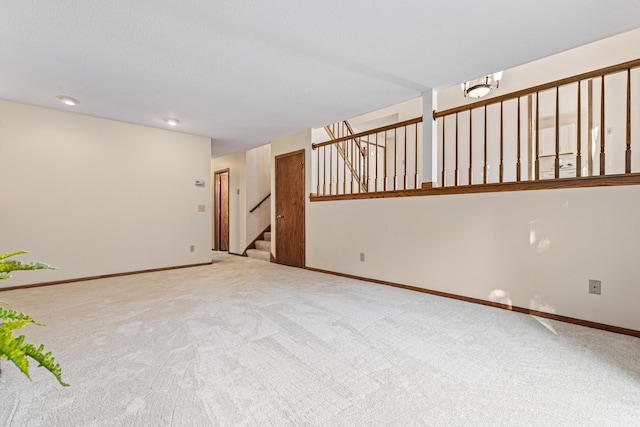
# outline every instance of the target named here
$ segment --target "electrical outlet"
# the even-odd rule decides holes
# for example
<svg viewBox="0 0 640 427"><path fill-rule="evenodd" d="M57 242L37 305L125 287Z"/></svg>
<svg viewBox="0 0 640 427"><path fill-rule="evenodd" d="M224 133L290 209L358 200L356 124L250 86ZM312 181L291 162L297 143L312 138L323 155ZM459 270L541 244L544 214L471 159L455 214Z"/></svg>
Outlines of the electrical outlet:
<svg viewBox="0 0 640 427"><path fill-rule="evenodd" d="M195 248L195 247L194 245L190 245L190 252L194 252Z"/></svg>
<svg viewBox="0 0 640 427"><path fill-rule="evenodd" d="M199 204L198 207L197 211L200 212L205 212L205 205Z"/></svg>
<svg viewBox="0 0 640 427"><path fill-rule="evenodd" d="M591 294L595 294L600 295L601 293L601 281L599 280L589 279L589 293Z"/></svg>
<svg viewBox="0 0 640 427"><path fill-rule="evenodd" d="M365 253L360 253L360 261L364 262L365 260Z"/></svg>

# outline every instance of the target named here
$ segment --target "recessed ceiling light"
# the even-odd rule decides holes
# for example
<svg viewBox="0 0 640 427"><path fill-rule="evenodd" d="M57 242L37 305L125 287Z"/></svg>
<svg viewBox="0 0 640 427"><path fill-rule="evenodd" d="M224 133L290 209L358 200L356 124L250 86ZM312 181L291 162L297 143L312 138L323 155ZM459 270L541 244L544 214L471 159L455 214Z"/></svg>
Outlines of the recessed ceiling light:
<svg viewBox="0 0 640 427"><path fill-rule="evenodd" d="M163 119L168 125L173 126L175 126L181 122L177 119L173 118L165 118Z"/></svg>
<svg viewBox="0 0 640 427"><path fill-rule="evenodd" d="M64 95L58 95L57 98L63 103L70 106L74 106L80 103L79 102L77 99L76 99L72 97Z"/></svg>

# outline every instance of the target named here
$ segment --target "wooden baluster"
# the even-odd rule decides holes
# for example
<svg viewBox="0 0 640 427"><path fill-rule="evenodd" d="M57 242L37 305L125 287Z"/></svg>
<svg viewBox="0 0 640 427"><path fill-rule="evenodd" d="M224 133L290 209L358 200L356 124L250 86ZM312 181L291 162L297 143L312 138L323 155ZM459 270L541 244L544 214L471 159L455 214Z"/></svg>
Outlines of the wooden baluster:
<svg viewBox="0 0 640 427"><path fill-rule="evenodd" d="M554 176L557 180L560 176L560 160L559 156L560 148L560 142L559 137L560 139L559 122L559 87L556 87L555 110L555 155L554 172Z"/></svg>
<svg viewBox="0 0 640 427"><path fill-rule="evenodd" d="M521 181L521 97L518 97L517 102L517 139L516 137L517 145L517 152L516 173L516 180L517 182Z"/></svg>
<svg viewBox="0 0 640 427"><path fill-rule="evenodd" d="M540 153L539 146L539 132L540 128L539 119L539 92L536 92L536 114L535 125L536 129L535 134L536 132L535 145L535 181L540 180L540 161L539 157Z"/></svg>
<svg viewBox="0 0 640 427"><path fill-rule="evenodd" d="M378 170L379 172L378 165L378 159L379 155L378 150L379 150L378 139L378 133L376 133L375 138L375 149L376 153L375 170L376 170L375 175L375 190L377 193L378 189Z"/></svg>
<svg viewBox="0 0 640 427"><path fill-rule="evenodd" d="M360 180L359 192L366 192L366 188L365 184L366 180L366 158L364 152L365 150L364 145L361 140L353 140L356 141L357 150L359 155L360 163L360 167L359 172L360 176L359 180Z"/></svg>
<svg viewBox="0 0 640 427"><path fill-rule="evenodd" d="M578 81L577 108L577 139L576 170L576 177L581 177L582 173L582 165L581 142L581 89L581 81Z"/></svg>
<svg viewBox="0 0 640 427"><path fill-rule="evenodd" d="M588 115L587 119L588 121L587 125L588 129L588 154L587 152L588 160L588 176L593 176L593 162L594 144L595 142L593 136L593 80L589 78L588 83L587 99L588 109Z"/></svg>
<svg viewBox="0 0 640 427"><path fill-rule="evenodd" d="M397 166L398 168L397 161L397 128L394 128L394 167L393 188L394 192L397 188Z"/></svg>
<svg viewBox="0 0 640 427"><path fill-rule="evenodd" d="M404 131L404 144L406 147L407 143L407 129L405 126ZM404 169L407 165L405 164L402 169L404 170Z"/></svg>
<svg viewBox="0 0 640 427"><path fill-rule="evenodd" d="M336 175L338 175L338 168L339 170L338 161L338 154L337 156L338 148L338 142L330 146L335 147L336 155ZM333 171L328 175L331 175L331 179L329 182L329 194L333 194L334 185L333 184ZM333 124L336 126L336 136L341 139L342 135L339 122ZM333 149L330 150L329 165L330 169L333 165ZM337 195L338 191L338 180L336 177L336 183L335 187Z"/></svg>
<svg viewBox="0 0 640 427"><path fill-rule="evenodd" d="M367 192L369 191L369 187L370 169L370 144L368 140L365 142L367 143L366 154L366 175L365 188ZM361 143L362 145L362 139L360 139Z"/></svg>
<svg viewBox="0 0 640 427"><path fill-rule="evenodd" d="M454 186L458 186L459 184L458 158L458 113L456 113L455 116L455 165Z"/></svg>
<svg viewBox="0 0 640 427"><path fill-rule="evenodd" d="M358 167L356 163L357 159L356 158L353 154L353 141L349 139L348 141L347 139L347 150L349 153L349 158L351 158L351 168L349 171L350 175L351 173L351 178L349 181L349 193L353 194L353 187L354 171L358 170L357 167Z"/></svg>
<svg viewBox="0 0 640 427"><path fill-rule="evenodd" d="M320 147L316 149L317 161L317 190L316 194L319 196L320 194Z"/></svg>
<svg viewBox="0 0 640 427"><path fill-rule="evenodd" d="M343 160L343 194L346 194L347 183L346 180L347 161L351 162L350 161L350 159L348 155L348 150L347 152L348 144L347 146L348 141L343 141L342 145L343 153L344 153Z"/></svg>
<svg viewBox="0 0 640 427"><path fill-rule="evenodd" d="M358 170L357 168L358 176L358 192L361 193L365 191L363 191L364 185L364 179L365 173L364 160L362 152L363 149L361 144L356 140L354 138L355 148L357 153L358 161Z"/></svg>
<svg viewBox="0 0 640 427"><path fill-rule="evenodd" d="M446 169L445 165L446 155L445 157L446 135L446 116L443 116L442 121L442 141L443 139L442 146L442 178L441 176L442 183L442 187L446 187L445 173L445 169Z"/></svg>
<svg viewBox="0 0 640 427"><path fill-rule="evenodd" d="M357 158L356 179L355 181L358 193L362 193L362 178L364 170L362 164L362 155L360 146L357 141L353 138L353 149L355 158Z"/></svg>
<svg viewBox="0 0 640 427"><path fill-rule="evenodd" d="M357 145L355 139L349 140L351 141L353 160L353 167L354 171L352 174L352 192L353 192L354 182L355 184L357 194L361 192L361 188L359 184L360 180L361 171L360 162L361 158L358 146Z"/></svg>
<svg viewBox="0 0 640 427"><path fill-rule="evenodd" d="M527 151L528 157L527 162L527 180L533 180L534 177L533 172L533 107L533 97L530 93L527 97L527 133L527 145L528 143Z"/></svg>
<svg viewBox="0 0 640 427"><path fill-rule="evenodd" d="M353 193L353 183L356 179L356 172L359 180L360 178L360 156L356 156L356 150L357 148L355 139L350 139L351 155L352 160L353 158L353 167L354 171L351 172L351 193ZM358 193L360 192L360 188L358 188Z"/></svg>
<svg viewBox="0 0 640 427"><path fill-rule="evenodd" d="M488 158L487 141L487 107L485 104L484 109L484 156L483 179L483 183L485 184L487 183L488 173L488 161L487 156Z"/></svg>
<svg viewBox="0 0 640 427"><path fill-rule="evenodd" d="M364 144L366 143L361 137L356 140L358 141L360 153L365 153L361 155L363 166L363 171L361 181L361 185L364 193L369 191L368 179L369 175L369 146Z"/></svg>
<svg viewBox="0 0 640 427"><path fill-rule="evenodd" d="M335 144L331 144L330 146L329 144L330 149L329 154L329 176L330 180L329 185L329 195L333 194L333 151L335 151L331 148L335 146Z"/></svg>
<svg viewBox="0 0 640 427"><path fill-rule="evenodd" d="M600 168L599 175L605 175L606 172L605 167L605 135L606 131L605 122L605 75L602 75L601 80L601 94L600 129Z"/></svg>
<svg viewBox="0 0 640 427"><path fill-rule="evenodd" d="M403 189L407 190L407 127L405 124L404 129L404 163L403 167L404 177L404 184Z"/></svg>
<svg viewBox="0 0 640 427"><path fill-rule="evenodd" d="M469 110L469 158L468 179L468 184L471 185L473 184L472 165L472 149L473 145L472 128L472 110Z"/></svg>
<svg viewBox="0 0 640 427"><path fill-rule="evenodd" d="M416 123L415 126L415 159L414 163L415 167L415 178L414 189L418 189L419 182L418 169L418 123Z"/></svg>
<svg viewBox="0 0 640 427"><path fill-rule="evenodd" d="M627 89L626 112L626 141L625 164L625 173L631 173L631 68L627 68Z"/></svg>
<svg viewBox="0 0 640 427"><path fill-rule="evenodd" d="M323 151L323 195L327 194L326 193L326 177L327 173L326 168L327 163L326 160L326 148L327 146L326 145L322 147Z"/></svg>
<svg viewBox="0 0 640 427"><path fill-rule="evenodd" d="M384 168L384 191L387 191L388 171L387 162L388 164L387 155L387 132L385 129L384 134L385 155Z"/></svg>
<svg viewBox="0 0 640 427"><path fill-rule="evenodd" d="M499 182L502 183L504 179L504 151L503 134L504 130L503 121L503 103L501 100L500 105L500 154L499 177Z"/></svg>

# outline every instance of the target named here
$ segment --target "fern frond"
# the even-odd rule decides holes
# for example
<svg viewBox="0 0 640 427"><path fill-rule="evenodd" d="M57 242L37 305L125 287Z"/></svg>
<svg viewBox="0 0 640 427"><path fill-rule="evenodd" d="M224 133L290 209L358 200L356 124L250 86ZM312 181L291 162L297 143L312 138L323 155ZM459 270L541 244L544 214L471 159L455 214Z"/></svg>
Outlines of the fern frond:
<svg viewBox="0 0 640 427"><path fill-rule="evenodd" d="M33 344L27 344L23 346L27 356L28 356L35 360L39 363L39 367L43 367L53 374L57 378L59 382L62 386L70 386L66 383L61 378L62 374L60 365L55 363L55 360L51 353L52 352L43 353L44 349L44 345L40 345L37 349Z"/></svg>
<svg viewBox="0 0 640 427"><path fill-rule="evenodd" d="M0 280L7 279L11 277L8 273L14 271L35 270L39 270L46 269L55 270L56 268L49 265L45 263L39 262L23 263L19 261L11 260L6 261L0 261Z"/></svg>
<svg viewBox="0 0 640 427"><path fill-rule="evenodd" d="M45 263L39 262L23 263L19 261L10 260L0 262L0 272L8 272L22 270L31 270L52 269L56 268Z"/></svg>
<svg viewBox="0 0 640 427"><path fill-rule="evenodd" d="M0 333L5 334L5 333L9 333L13 331L21 329L25 326L32 322L28 321L21 320L23 321L6 321L1 324L0 325Z"/></svg>
<svg viewBox="0 0 640 427"><path fill-rule="evenodd" d="M25 346L23 345L24 339L24 335L19 336L18 338L14 338L10 333L5 334L0 334L0 357L4 357L11 361L30 379L29 370L29 363Z"/></svg>
<svg viewBox="0 0 640 427"><path fill-rule="evenodd" d="M13 251L15 252L5 253L0 253L0 260L12 257L18 255L24 254L28 254L30 252L26 251Z"/></svg>
<svg viewBox="0 0 640 427"><path fill-rule="evenodd" d="M38 325L43 326L38 323L31 317L23 313L18 312L14 310L7 310L1 307L0 308L0 319L4 321L26 321L29 323L33 323Z"/></svg>
<svg viewBox="0 0 640 427"><path fill-rule="evenodd" d="M14 338L12 332L21 329L31 323L39 324L31 317L22 313L0 307L0 359L5 358L11 361L30 379L29 368L29 358L38 362L40 367L43 367L53 374L62 386L69 386L61 378L61 369L50 352L44 354L44 346L40 345L37 349L33 344L24 343L24 335ZM11 278L10 271L28 270L57 269L47 264L39 262L24 263L6 259L14 256L29 253L25 251L17 251L6 253L0 253L0 281Z"/></svg>

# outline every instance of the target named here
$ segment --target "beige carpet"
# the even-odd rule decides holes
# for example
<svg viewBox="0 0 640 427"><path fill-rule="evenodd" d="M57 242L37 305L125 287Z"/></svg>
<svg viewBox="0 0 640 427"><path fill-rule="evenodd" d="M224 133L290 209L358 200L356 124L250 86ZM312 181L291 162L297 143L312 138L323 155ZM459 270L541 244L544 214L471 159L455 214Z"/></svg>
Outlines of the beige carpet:
<svg viewBox="0 0 640 427"><path fill-rule="evenodd" d="M423 294L226 255L217 255L214 265L209 266L0 293L0 299L34 316L47 327L28 326L29 339L44 342L62 364L64 377L73 386L63 389L45 370L33 368L33 383L4 361L0 381L0 426L207 426L270 425L413 426L640 426L640 339L633 338Z"/></svg>

